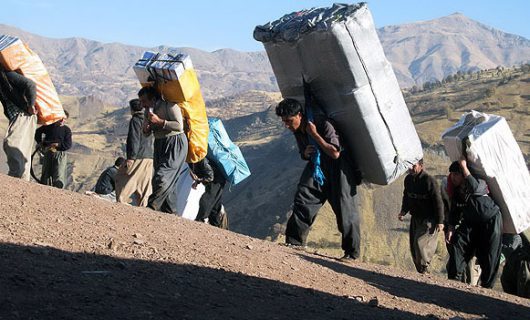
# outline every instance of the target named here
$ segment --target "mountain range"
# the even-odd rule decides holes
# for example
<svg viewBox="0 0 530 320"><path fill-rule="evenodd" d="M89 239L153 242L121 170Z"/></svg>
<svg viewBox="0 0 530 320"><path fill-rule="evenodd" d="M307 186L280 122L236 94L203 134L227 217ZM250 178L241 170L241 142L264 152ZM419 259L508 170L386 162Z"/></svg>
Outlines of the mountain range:
<svg viewBox="0 0 530 320"><path fill-rule="evenodd" d="M433 20L393 26L387 26L377 30L386 54L393 66L397 77L402 87L420 85L426 81L441 80L448 75L461 71L472 71L503 66L512 66L530 61L530 40L523 37L503 32L468 18L462 14L457 13ZM122 104L134 96L139 87L132 66L145 50L165 51L170 48L163 46L147 48L116 43L105 43L79 38L53 39L29 33L11 26L0 24L0 34L7 34L17 36L26 41L33 50L38 53L47 67L60 94L76 96L94 96L108 103ZM194 48L176 48L191 56L198 73L205 100L218 99L249 90L278 91L272 70L265 52L243 52L230 49L222 49L210 52Z"/></svg>

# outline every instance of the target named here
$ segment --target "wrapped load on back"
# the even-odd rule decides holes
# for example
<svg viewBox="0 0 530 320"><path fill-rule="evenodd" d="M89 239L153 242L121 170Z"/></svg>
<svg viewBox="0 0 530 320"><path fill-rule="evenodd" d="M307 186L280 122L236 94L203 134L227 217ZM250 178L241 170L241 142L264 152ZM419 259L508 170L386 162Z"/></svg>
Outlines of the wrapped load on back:
<svg viewBox="0 0 530 320"><path fill-rule="evenodd" d="M221 120L216 118L210 118L209 121L210 131L208 141L208 158L215 162L221 170L227 181L234 185L235 185L250 176L250 171L246 162L238 146L231 141L225 129Z"/></svg>
<svg viewBox="0 0 530 320"><path fill-rule="evenodd" d="M304 103L304 81L309 83L312 93L328 118L333 120L342 136L348 152L358 165L365 181L382 185L390 184L423 156L420 140L416 132L393 70L385 56L377 35L371 15L365 3L351 5L335 4L329 8L317 8L288 14L277 20L255 28L253 37L264 44L281 92L284 98L292 98Z"/></svg>
<svg viewBox="0 0 530 320"><path fill-rule="evenodd" d="M459 121L443 133L442 137L446 151L452 161L458 160L462 155L466 155L471 172L486 180L492 197L500 208L503 216L503 233L520 233L530 227L530 176L522 153L504 117L473 111L463 115Z"/></svg>
<svg viewBox="0 0 530 320"><path fill-rule="evenodd" d="M165 54L146 51L133 68L142 86L154 86L161 95L164 100L177 104L181 109L183 117L186 119L188 128L186 132L189 142L187 162L192 163L196 163L206 156L208 144L208 120L207 120L205 103L202 96L198 79L190 57L187 55L174 52L165 53Z"/></svg>
<svg viewBox="0 0 530 320"><path fill-rule="evenodd" d="M0 63L6 71L16 71L35 82L37 94L35 105L37 112L38 123L44 125L52 124L66 117L63 108L56 90L50 77L44 65L38 55L34 52L18 38L6 35L0 35Z"/></svg>

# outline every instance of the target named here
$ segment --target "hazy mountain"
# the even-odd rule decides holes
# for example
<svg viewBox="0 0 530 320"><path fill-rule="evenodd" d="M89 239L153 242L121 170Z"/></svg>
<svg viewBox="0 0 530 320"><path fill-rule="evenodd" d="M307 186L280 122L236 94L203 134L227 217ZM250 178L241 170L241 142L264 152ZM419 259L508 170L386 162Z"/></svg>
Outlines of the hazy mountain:
<svg viewBox="0 0 530 320"><path fill-rule="evenodd" d="M402 86L411 86L415 84L443 78L458 71L474 71L482 69L494 68L500 65L507 66L530 62L530 40L520 36L506 33L470 19L459 13L455 14L437 19L401 25L384 27L378 30L387 57L392 63L395 72Z"/></svg>
<svg viewBox="0 0 530 320"><path fill-rule="evenodd" d="M402 87L406 87L434 79L441 79L460 70L471 70L492 68L501 65L509 66L530 61L530 41L522 37L506 33L489 27L459 14L455 14L438 19L395 26L389 26L379 29L379 34L388 58L392 63ZM139 86L131 67L146 48L115 43L103 43L80 38L55 39L38 36L10 26L0 25L0 34L8 34L18 36L29 43L30 47L40 55L47 67L60 93L64 95L85 96L94 96L111 103L122 103L134 96ZM178 48L184 52L190 54L198 72L203 92L207 100L220 98L250 90L277 91L277 86L265 52L242 52L230 49L223 49L212 52L191 48ZM167 47L161 46L152 50L167 50Z"/></svg>

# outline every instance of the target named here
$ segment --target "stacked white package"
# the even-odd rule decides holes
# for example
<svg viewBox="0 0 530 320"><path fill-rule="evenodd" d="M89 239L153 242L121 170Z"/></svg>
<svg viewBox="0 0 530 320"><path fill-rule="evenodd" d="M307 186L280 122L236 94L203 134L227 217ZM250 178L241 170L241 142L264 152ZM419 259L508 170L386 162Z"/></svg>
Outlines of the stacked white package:
<svg viewBox="0 0 530 320"><path fill-rule="evenodd" d="M156 80L164 80L168 81L177 80L183 75L185 70L189 69L193 69L193 65L189 56L185 54L171 52L162 54L148 51L145 51L141 59L132 67L141 83L146 83Z"/></svg>
<svg viewBox="0 0 530 320"><path fill-rule="evenodd" d="M447 152L452 161L458 160L464 152L467 154L468 164L472 171L480 177L486 180L492 197L499 206L503 215L504 233L520 233L530 227L530 175L521 151L506 121L503 117L473 111L463 115L457 123L442 134L442 138Z"/></svg>
<svg viewBox="0 0 530 320"><path fill-rule="evenodd" d="M330 8L321 8L292 13L266 25L256 27L254 34L256 40L263 42L283 97L296 99L303 103L304 99L303 81L309 83L312 93L328 118L332 119L343 138L347 150L362 172L365 181L383 185L389 184L396 179L423 156L420 140L416 132L392 68L385 56L374 26L372 17L366 5L363 3L354 5L335 4Z"/></svg>

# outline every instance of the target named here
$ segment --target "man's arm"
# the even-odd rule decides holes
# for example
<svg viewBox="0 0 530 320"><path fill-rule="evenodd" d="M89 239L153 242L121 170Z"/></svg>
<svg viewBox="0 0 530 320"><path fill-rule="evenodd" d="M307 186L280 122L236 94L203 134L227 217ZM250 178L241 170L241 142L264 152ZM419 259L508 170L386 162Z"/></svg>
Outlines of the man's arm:
<svg viewBox="0 0 530 320"><path fill-rule="evenodd" d="M434 205L435 213L437 228L440 231L442 231L444 227L444 206L442 198L440 189L438 184L434 177L429 176L429 188L430 188L429 192Z"/></svg>
<svg viewBox="0 0 530 320"><path fill-rule="evenodd" d="M134 115L130 122L127 138L126 144L126 148L127 160L135 160L137 157L140 148L140 144L142 131L142 120Z"/></svg>
<svg viewBox="0 0 530 320"><path fill-rule="evenodd" d="M35 114L36 112L35 108L34 108L37 96L36 85L32 80L14 71L6 72L6 75L9 80L11 84L20 96L19 99L15 99L16 103L22 108L26 110L31 114Z"/></svg>
<svg viewBox="0 0 530 320"><path fill-rule="evenodd" d="M69 150L72 146L72 136L70 128L68 126L64 126L64 136L59 145L58 148L59 151L65 151Z"/></svg>
<svg viewBox="0 0 530 320"><path fill-rule="evenodd" d="M315 125L311 122L307 122L306 126L306 130L308 133L315 141L319 146L321 150L333 159L338 159L340 155L340 151L336 146L332 144L327 142L318 132Z"/></svg>

